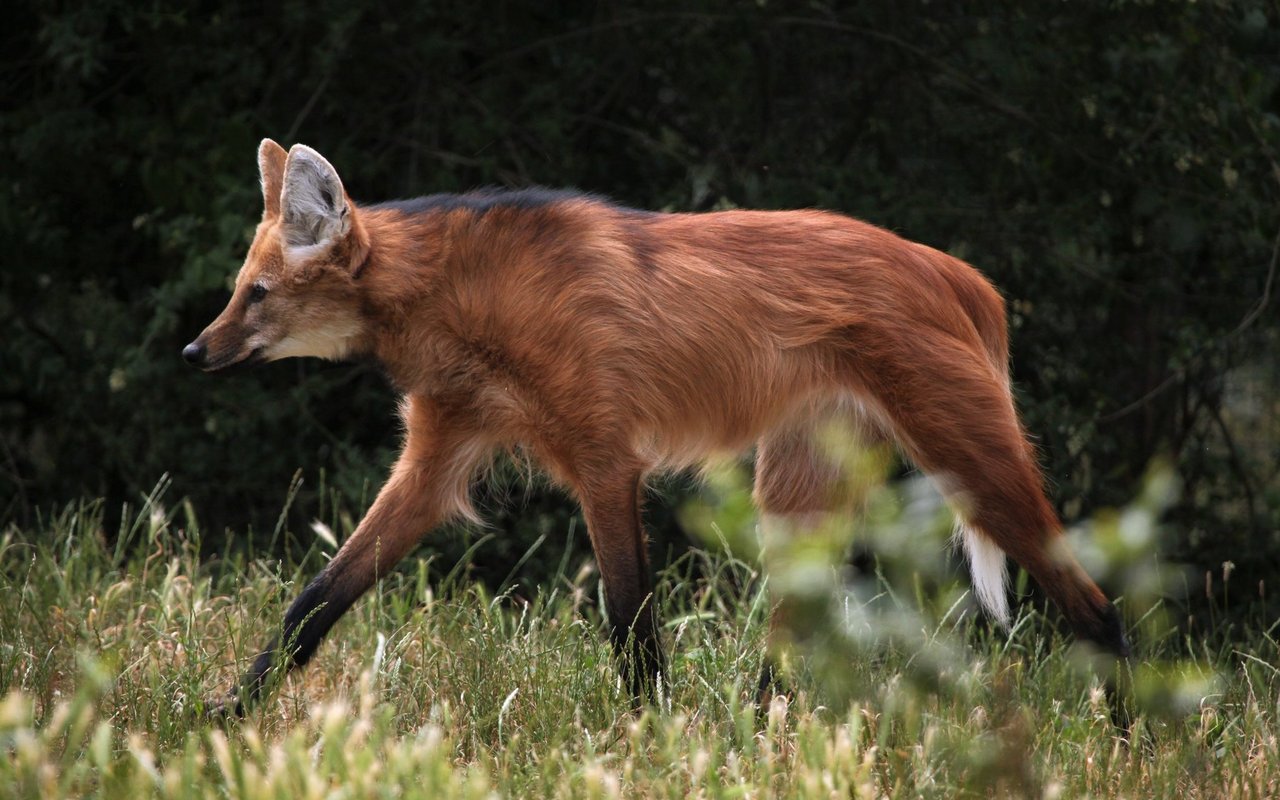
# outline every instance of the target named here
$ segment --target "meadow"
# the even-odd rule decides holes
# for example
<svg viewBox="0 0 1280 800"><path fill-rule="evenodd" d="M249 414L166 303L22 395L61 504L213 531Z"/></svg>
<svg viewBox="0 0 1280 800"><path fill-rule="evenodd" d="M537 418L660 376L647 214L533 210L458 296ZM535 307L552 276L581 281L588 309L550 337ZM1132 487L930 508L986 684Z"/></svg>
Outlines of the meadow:
<svg viewBox="0 0 1280 800"><path fill-rule="evenodd" d="M590 561L562 563L554 580L492 592L466 578L467 566L412 559L349 612L308 667L281 681L277 692L240 723L206 720L204 702L229 687L300 585L333 549L323 525L307 555L289 563L230 551L201 558L199 526L190 505L165 510L154 496L107 538L99 504L76 504L31 530L8 529L0 542L0 670L6 692L0 707L0 793L5 797L321 798L326 797L1270 797L1280 791L1279 646L1266 621L1173 620L1167 601L1156 599L1136 622L1135 721L1127 741L1113 725L1104 691L1080 652L1031 604L1023 604L1010 633L992 629L970 612L965 586L919 565L895 566L891 547L861 576L794 558L771 570L776 598L822 597L786 659L791 694L758 711L753 701L766 639L766 599L757 559L734 556L734 526L750 527L731 499L702 508L721 545L684 557L662 571L658 598L671 660L667 685L659 698L638 711L620 684L603 631L598 582ZM1156 529L1157 508L1144 501L1089 526L1086 561L1111 548L1139 545ZM899 495L894 512L872 525L883 543L936 511ZM1128 565L1130 582L1139 587L1145 567ZM481 558L486 539L480 535L467 558ZM932 552L917 539L899 551Z"/></svg>

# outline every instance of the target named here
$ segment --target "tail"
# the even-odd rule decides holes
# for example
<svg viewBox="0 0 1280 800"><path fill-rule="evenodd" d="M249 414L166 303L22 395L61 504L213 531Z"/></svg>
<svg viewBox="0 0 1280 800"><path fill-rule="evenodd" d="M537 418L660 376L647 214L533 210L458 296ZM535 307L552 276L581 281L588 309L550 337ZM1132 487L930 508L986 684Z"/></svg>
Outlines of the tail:
<svg viewBox="0 0 1280 800"><path fill-rule="evenodd" d="M994 542L974 528L961 522L957 522L954 538L957 545L962 545L967 555L975 594L980 604L993 619L1007 629L1010 624L1010 613L1007 594L1008 574L1005 554Z"/></svg>

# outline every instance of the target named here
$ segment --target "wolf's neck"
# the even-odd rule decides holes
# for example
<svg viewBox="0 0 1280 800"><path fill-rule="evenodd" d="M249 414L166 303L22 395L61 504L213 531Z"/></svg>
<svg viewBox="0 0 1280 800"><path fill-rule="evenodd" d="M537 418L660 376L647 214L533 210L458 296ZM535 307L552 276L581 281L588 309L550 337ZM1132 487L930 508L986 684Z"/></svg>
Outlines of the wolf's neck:
<svg viewBox="0 0 1280 800"><path fill-rule="evenodd" d="M409 392L423 377L417 374L430 359L432 333L439 325L440 288L446 260L451 252L452 226L444 214L406 214L393 210L375 209L362 214L361 221L367 235L369 249L367 259L355 280L361 294L366 333L361 344L362 355L377 361L397 388Z"/></svg>

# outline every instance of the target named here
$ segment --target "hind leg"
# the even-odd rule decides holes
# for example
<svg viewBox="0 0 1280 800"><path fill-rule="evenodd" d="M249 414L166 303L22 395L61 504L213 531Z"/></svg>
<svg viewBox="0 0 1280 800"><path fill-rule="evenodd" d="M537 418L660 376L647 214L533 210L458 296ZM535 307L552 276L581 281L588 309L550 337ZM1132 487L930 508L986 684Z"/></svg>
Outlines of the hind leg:
<svg viewBox="0 0 1280 800"><path fill-rule="evenodd" d="M1129 648L1118 613L1066 547L1060 523L1045 494L1032 449L1021 428L1006 380L979 354L960 341L942 334L917 331L911 339L911 352L857 365L859 380L878 405L907 455L938 482L963 521L977 593L990 612L1007 623L1003 552L1028 571L1064 615L1076 635L1121 658L1128 658Z"/></svg>
<svg viewBox="0 0 1280 800"><path fill-rule="evenodd" d="M824 436L839 437L838 446L850 442L857 447L867 449L886 440L856 414L831 411L797 419L770 434L759 442L756 458L754 500L760 512L766 559L787 547L786 539L795 536L813 535L825 525L844 522L858 509L872 484L861 484L857 474L850 475L846 465L823 441ZM783 597L774 600L770 614L769 645L762 665L757 701L761 709L767 708L773 694L788 693L781 685L779 665L774 660L789 635L804 635L804 621L812 616L796 605L796 600Z"/></svg>

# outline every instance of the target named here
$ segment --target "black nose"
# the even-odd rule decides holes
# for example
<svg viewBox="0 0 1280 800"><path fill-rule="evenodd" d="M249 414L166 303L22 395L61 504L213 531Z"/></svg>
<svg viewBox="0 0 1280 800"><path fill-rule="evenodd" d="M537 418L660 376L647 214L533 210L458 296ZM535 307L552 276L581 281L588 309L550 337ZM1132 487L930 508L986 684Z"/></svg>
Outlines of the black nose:
<svg viewBox="0 0 1280 800"><path fill-rule="evenodd" d="M183 349L182 354L183 359L188 363L192 365L198 365L203 361L206 353L206 349L204 344L197 341L189 344Z"/></svg>

